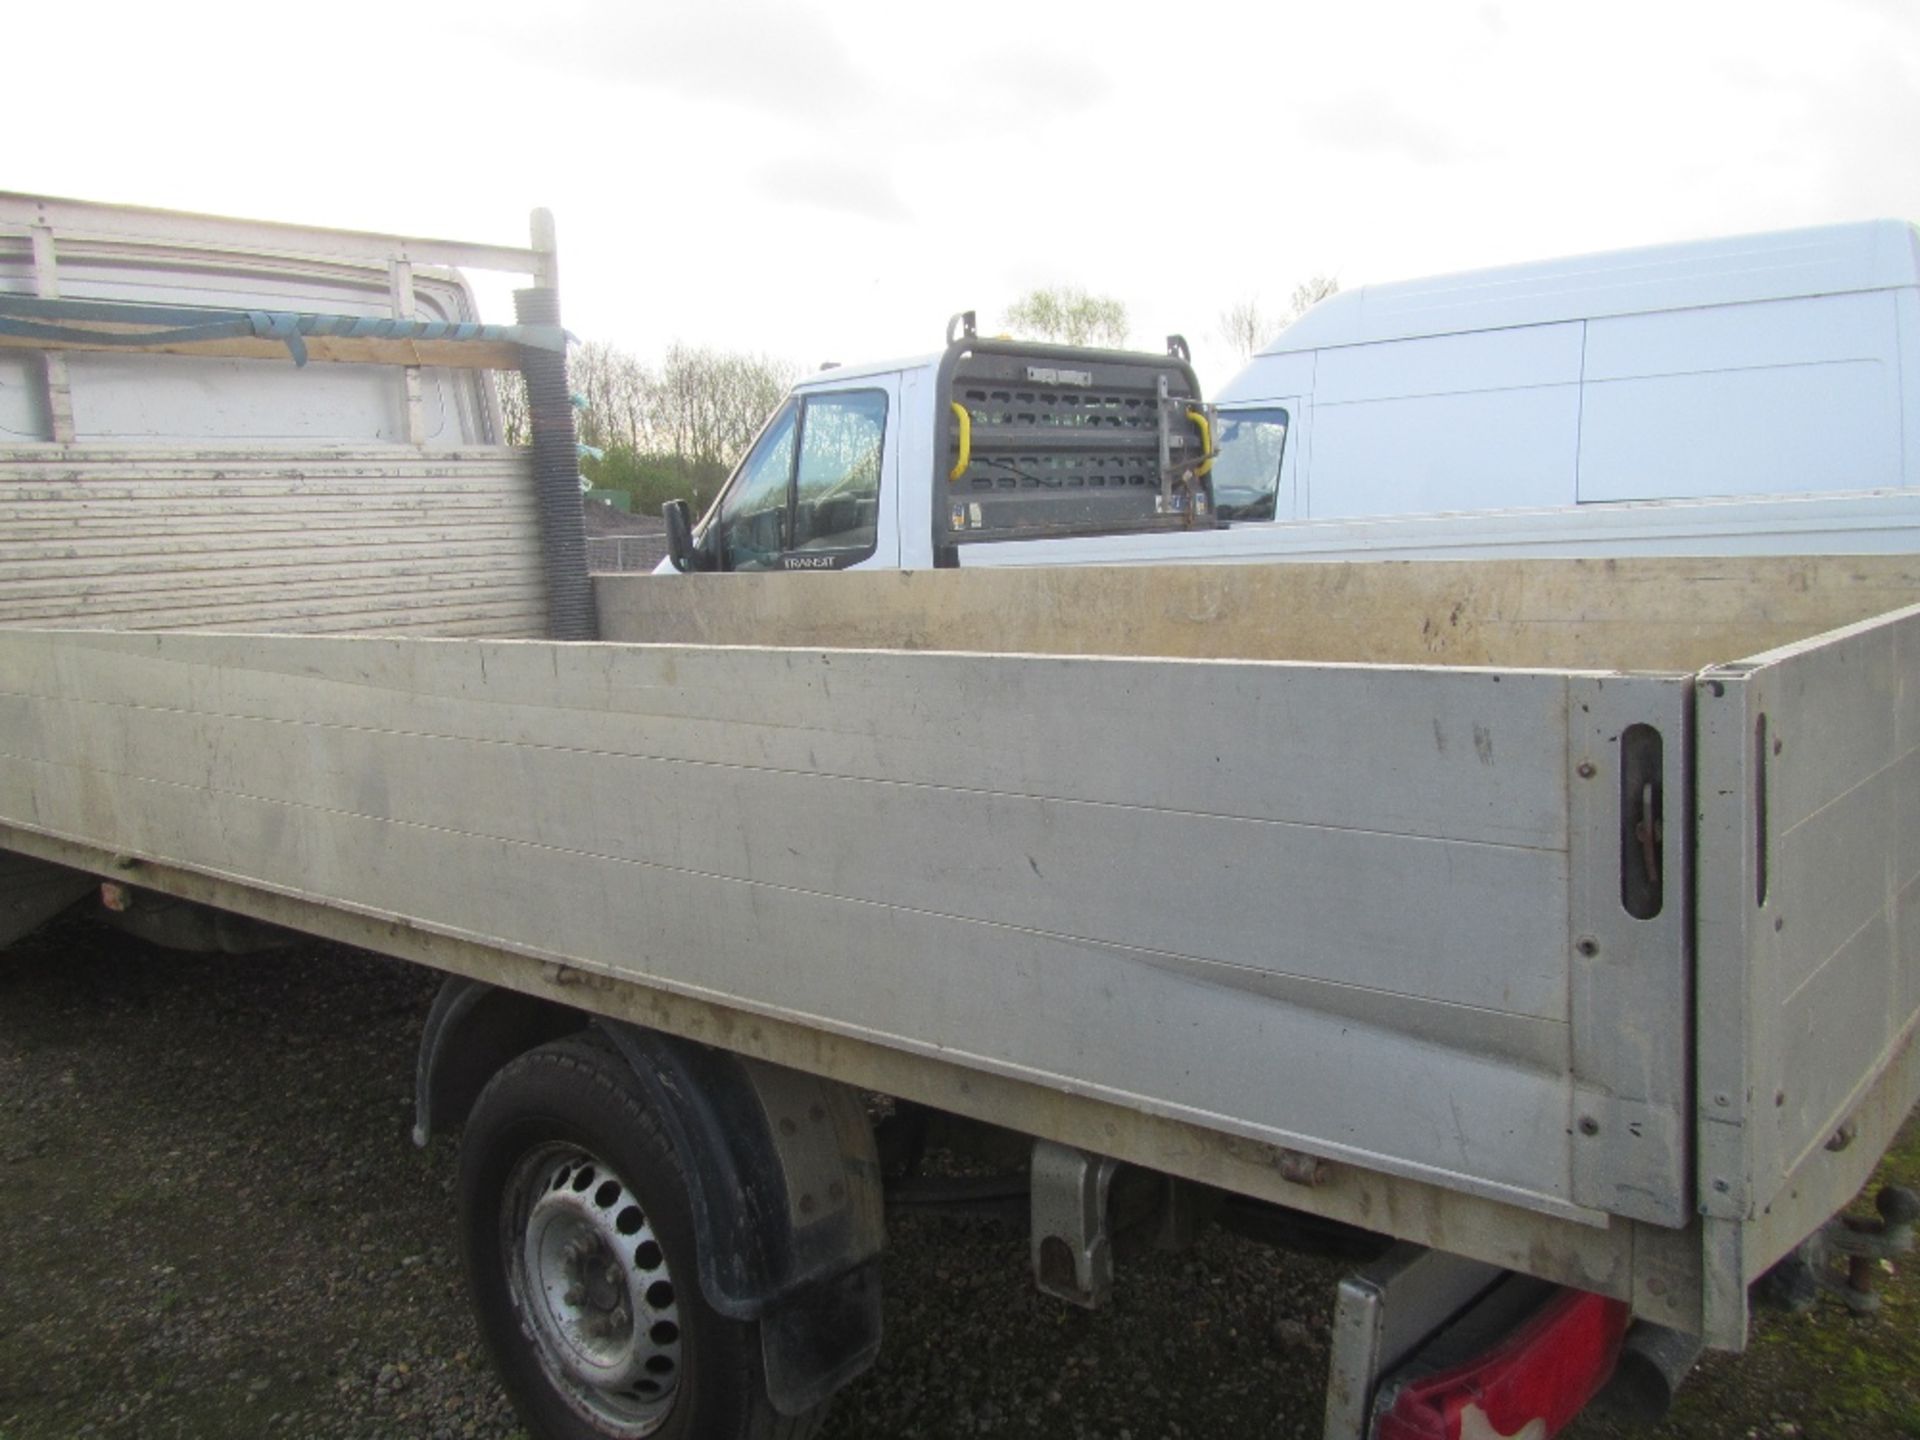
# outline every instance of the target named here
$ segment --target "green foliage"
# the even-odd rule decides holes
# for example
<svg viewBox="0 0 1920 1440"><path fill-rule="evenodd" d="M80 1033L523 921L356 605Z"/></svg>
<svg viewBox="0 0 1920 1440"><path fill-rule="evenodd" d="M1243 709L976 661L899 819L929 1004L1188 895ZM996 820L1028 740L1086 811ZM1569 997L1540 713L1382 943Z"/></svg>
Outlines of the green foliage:
<svg viewBox="0 0 1920 1440"><path fill-rule="evenodd" d="M729 472L729 467L719 460L699 460L679 455L641 452L618 440L606 448L604 459L585 457L582 462L582 472L597 488L625 492L630 498L631 512L638 515L658 515L665 500L686 498L696 519L709 506Z"/></svg>
<svg viewBox="0 0 1920 1440"><path fill-rule="evenodd" d="M1082 346L1093 345L1118 348L1125 345L1130 330L1126 305L1116 298L1095 295L1075 286L1058 286L1033 289L1007 309L1005 320L1008 329L1025 338Z"/></svg>

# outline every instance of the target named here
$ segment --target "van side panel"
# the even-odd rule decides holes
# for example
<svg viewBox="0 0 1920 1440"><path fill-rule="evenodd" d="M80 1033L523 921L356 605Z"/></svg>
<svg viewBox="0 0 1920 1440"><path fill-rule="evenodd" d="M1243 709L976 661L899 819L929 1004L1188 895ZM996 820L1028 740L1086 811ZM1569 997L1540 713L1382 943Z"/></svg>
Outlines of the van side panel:
<svg viewBox="0 0 1920 1440"><path fill-rule="evenodd" d="M1307 513L1316 518L1573 504L1580 396L1581 326L1580 322L1327 349L1319 352L1314 393L1314 431Z"/></svg>
<svg viewBox="0 0 1920 1440"><path fill-rule="evenodd" d="M1321 352L1309 350L1282 354L1257 356L1214 395L1215 402L1223 406L1275 400L1284 397L1310 395L1314 392L1316 361Z"/></svg>
<svg viewBox="0 0 1920 1440"><path fill-rule="evenodd" d="M1579 499L1584 502L1873 489L1902 484L1900 373L1894 292L1882 291L1592 320L1587 327L1586 376L1579 458Z"/></svg>
<svg viewBox="0 0 1920 1440"><path fill-rule="evenodd" d="M1902 430L1902 487L1920 487L1920 290L1910 287L1894 291L1896 327L1900 353L1900 378Z"/></svg>

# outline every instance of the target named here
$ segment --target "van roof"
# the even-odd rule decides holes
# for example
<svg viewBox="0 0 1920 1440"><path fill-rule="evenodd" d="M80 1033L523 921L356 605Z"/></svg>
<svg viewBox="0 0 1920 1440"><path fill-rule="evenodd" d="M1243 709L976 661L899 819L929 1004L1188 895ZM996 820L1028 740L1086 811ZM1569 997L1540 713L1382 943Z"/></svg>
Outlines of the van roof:
<svg viewBox="0 0 1920 1440"><path fill-rule="evenodd" d="M1877 220L1754 235L1638 248L1370 286L1338 294L1318 304L1260 353L1275 355L1337 346L1612 316L1920 285L1920 231L1903 220Z"/></svg>
<svg viewBox="0 0 1920 1440"><path fill-rule="evenodd" d="M804 375L793 383L792 389L796 391L817 388L841 388L850 380L865 379L892 373L937 366L941 355L931 354L848 364L832 363Z"/></svg>

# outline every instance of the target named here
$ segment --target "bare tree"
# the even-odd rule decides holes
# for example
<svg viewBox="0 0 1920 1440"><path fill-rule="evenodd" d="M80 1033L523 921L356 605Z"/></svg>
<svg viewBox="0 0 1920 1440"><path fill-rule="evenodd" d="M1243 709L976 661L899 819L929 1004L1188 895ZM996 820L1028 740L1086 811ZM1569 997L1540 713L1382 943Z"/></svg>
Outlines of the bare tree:
<svg viewBox="0 0 1920 1440"><path fill-rule="evenodd" d="M1294 287L1290 299L1289 313L1275 330L1283 330L1296 322L1313 306L1337 293L1340 289L1340 283L1337 277L1322 273L1318 273Z"/></svg>
<svg viewBox="0 0 1920 1440"><path fill-rule="evenodd" d="M1300 319L1314 305L1338 292L1340 287L1338 278L1324 274L1317 274L1293 288L1287 312L1278 316L1267 314L1257 296L1251 296L1235 303L1219 315L1220 336L1244 359L1249 359L1267 343Z"/></svg>
<svg viewBox="0 0 1920 1440"><path fill-rule="evenodd" d="M573 356L568 370L572 391L586 402L576 421L582 442L601 448L620 443L638 449L644 422L646 375L644 367L630 354L605 341L588 342Z"/></svg>
<svg viewBox="0 0 1920 1440"><path fill-rule="evenodd" d="M1076 345L1124 346L1130 331L1125 303L1111 297L1093 295L1074 285L1036 288L1018 300L1006 310L1005 321L1008 328L1029 338Z"/></svg>
<svg viewBox="0 0 1920 1440"><path fill-rule="evenodd" d="M675 344L670 346L659 370L650 376L647 409L649 450L676 455L697 463L729 465L741 455L798 373L797 367L767 357Z"/></svg>
<svg viewBox="0 0 1920 1440"><path fill-rule="evenodd" d="M647 366L630 353L604 341L582 346L573 356L568 376L573 390L585 402L577 423L581 441L599 448L623 447L637 454L672 457L699 465L728 467L739 458L799 373L799 367L770 357L672 344L657 368Z"/></svg>
<svg viewBox="0 0 1920 1440"><path fill-rule="evenodd" d="M529 401L523 374L516 370L491 372L499 402L504 432L499 439L502 444L521 447L531 442L529 412Z"/></svg>
<svg viewBox="0 0 1920 1440"><path fill-rule="evenodd" d="M1250 359L1282 324L1268 318L1262 309L1258 296L1240 300L1219 315L1219 324L1222 337L1243 360Z"/></svg>

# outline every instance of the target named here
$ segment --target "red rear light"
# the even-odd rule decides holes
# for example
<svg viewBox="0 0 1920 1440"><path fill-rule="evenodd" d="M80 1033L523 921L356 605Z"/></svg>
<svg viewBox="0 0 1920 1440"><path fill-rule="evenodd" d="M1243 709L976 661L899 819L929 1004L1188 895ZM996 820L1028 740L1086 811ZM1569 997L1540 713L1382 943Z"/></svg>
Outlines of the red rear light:
<svg viewBox="0 0 1920 1440"><path fill-rule="evenodd" d="M1629 1318L1628 1305L1586 1292L1564 1290L1496 1346L1464 1364L1408 1382L1393 1393L1391 1407L1381 1416L1377 1433L1380 1440L1546 1440L1572 1421L1613 1373Z"/></svg>

